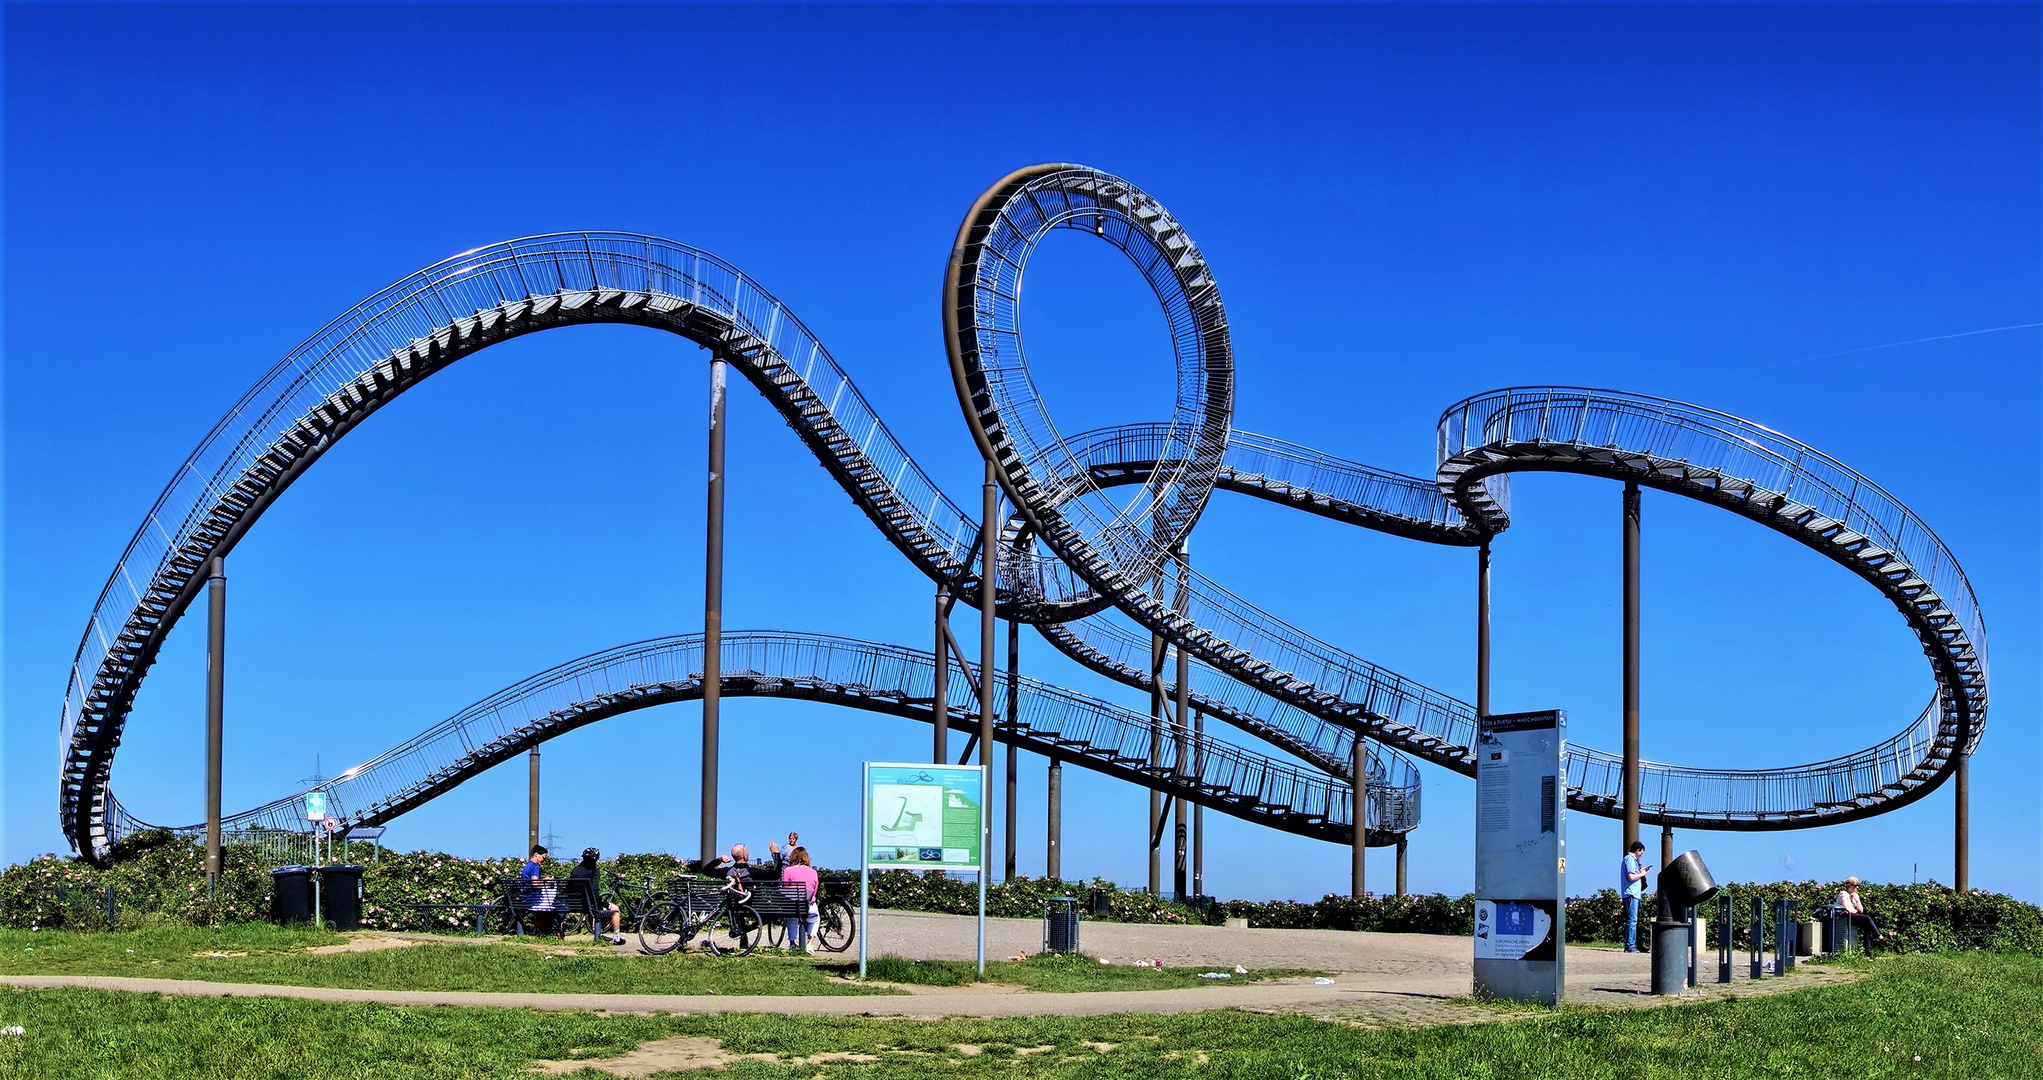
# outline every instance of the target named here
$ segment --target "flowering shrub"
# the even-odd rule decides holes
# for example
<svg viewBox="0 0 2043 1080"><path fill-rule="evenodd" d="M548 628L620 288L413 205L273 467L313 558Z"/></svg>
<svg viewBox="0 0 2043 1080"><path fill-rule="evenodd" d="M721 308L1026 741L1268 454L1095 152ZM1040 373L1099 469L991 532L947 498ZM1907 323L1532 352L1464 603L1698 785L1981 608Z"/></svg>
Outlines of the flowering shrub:
<svg viewBox="0 0 2043 1080"><path fill-rule="evenodd" d="M267 919L271 908L271 880L259 849L236 845L225 847L222 882L210 897L205 888L203 844L158 832L136 834L115 847L113 864L105 870L50 854L0 870L0 926L22 929L125 930L159 918L203 926ZM1859 890L1868 910L1900 951L1982 948L2043 953L2043 908L1982 890L1964 896L1934 882L1910 886L1866 884ZM386 853L365 867L362 925L370 929L473 928L473 913L451 907L419 915L417 904L475 905L495 901L497 882L520 871L516 858L473 860L432 852ZM1214 906L1209 919L1247 918L1253 927L1328 929L1460 935L1472 932L1473 895L1374 896L1361 900L1330 894L1315 902L1235 900ZM1051 897L1072 896L1088 920L1094 891L1105 894L1108 921L1195 925L1209 920L1196 909L1141 892L1124 891L1107 880L1071 881L1027 877L988 885L989 916L1037 919ZM874 908L968 914L976 910L977 884L964 878L885 869L872 873L870 903ZM1751 897L1772 900L1793 897L1801 920L1835 899L1838 885L1808 881L1727 885L1737 904L1735 949L1748 945ZM1623 936L1623 907L1615 890L1567 901L1567 932L1570 941L1616 941ZM633 883L686 870L685 861L664 853L622 854L605 864L605 873ZM1638 944L1649 949L1655 899L1649 895L1642 904ZM549 875L566 876L571 859L548 863ZM1699 913L1715 922L1714 901Z"/></svg>

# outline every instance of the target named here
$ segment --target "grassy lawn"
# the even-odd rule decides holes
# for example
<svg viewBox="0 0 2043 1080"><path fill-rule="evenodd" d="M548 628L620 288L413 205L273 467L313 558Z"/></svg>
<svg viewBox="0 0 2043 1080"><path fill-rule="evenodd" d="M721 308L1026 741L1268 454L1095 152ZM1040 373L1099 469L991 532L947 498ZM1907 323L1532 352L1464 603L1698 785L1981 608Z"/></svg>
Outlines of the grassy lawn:
<svg viewBox="0 0 2043 1080"><path fill-rule="evenodd" d="M977 982L1015 984L1037 992L1078 992L1169 989L1224 986L1286 978L1308 978L1325 972L1290 969L1264 969L1236 975L1230 966L1165 968L1161 969L1101 965L1095 958L1081 956L1037 956L1025 962L989 961L983 977L971 961L911 961L892 956L869 958L867 976L870 980L939 987L962 986ZM1210 971L1228 973L1229 979L1201 979L1199 974ZM855 961L845 967L845 974L856 973Z"/></svg>
<svg viewBox="0 0 2043 1080"><path fill-rule="evenodd" d="M1857 982L1778 995L1676 1007L1600 1010L1568 1008L1495 1023L1370 1032L1320 1021L1224 1011L1182 1015L938 1021L743 1016L643 1017L480 1009L416 1008L256 999L185 999L79 990L0 992L0 1026L21 1025L25 1035L0 1035L0 1077L156 1076L182 1080L300 1077L438 1078L527 1076L531 1060L613 1056L644 1040L675 1036L715 1038L729 1054L774 1054L775 1061L737 1060L727 1071L736 1078L919 1077L936 1071L963 1076L1109 1078L1202 1074L1234 1080L1556 1077L1626 1080L1769 1077L1934 1077L2021 1078L2043 1075L2043 957L1967 954L1881 959ZM868 1055L875 1061L815 1060L838 1052Z"/></svg>
<svg viewBox="0 0 2043 1080"><path fill-rule="evenodd" d="M0 931L0 974L106 975L321 987L566 993L836 995L898 993L887 987L854 985L840 980L856 975L856 958L758 952L748 957L718 958L690 952L648 957L633 947L592 947L587 940L533 944L463 939L359 953L311 954L308 949L346 944L349 936L311 929L245 924L212 930L167 925L128 934ZM1087 957L1038 957L1027 962L991 961L983 978L969 961L909 961L883 956L868 963L870 980L939 987L979 982L1009 983L1044 992L1168 989L1192 986L1216 986L1317 973L1268 969L1221 980L1199 980L1199 969L1152 969L1102 965Z"/></svg>

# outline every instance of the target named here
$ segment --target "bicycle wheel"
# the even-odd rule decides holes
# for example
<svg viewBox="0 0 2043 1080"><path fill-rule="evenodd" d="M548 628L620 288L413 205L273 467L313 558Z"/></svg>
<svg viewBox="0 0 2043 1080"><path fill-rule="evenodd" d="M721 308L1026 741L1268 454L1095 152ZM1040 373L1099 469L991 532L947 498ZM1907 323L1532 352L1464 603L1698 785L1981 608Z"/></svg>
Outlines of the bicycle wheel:
<svg viewBox="0 0 2043 1080"><path fill-rule="evenodd" d="M763 921L760 933L760 943L763 947L779 949L785 947L786 933L785 920L777 918Z"/></svg>
<svg viewBox="0 0 2043 1080"><path fill-rule="evenodd" d="M717 911L706 926L703 936L704 947L718 956L744 956L750 954L760 934L762 920L750 907L738 904L726 904Z"/></svg>
<svg viewBox="0 0 2043 1080"><path fill-rule="evenodd" d="M826 899L819 909L818 916L817 943L826 951L840 953L849 948L855 939L857 930L856 909L849 903L840 899Z"/></svg>
<svg viewBox="0 0 2043 1080"><path fill-rule="evenodd" d="M650 954L663 955L683 945L687 939L684 910L669 902L656 901L649 904L645 913L639 920L637 931L642 950Z"/></svg>

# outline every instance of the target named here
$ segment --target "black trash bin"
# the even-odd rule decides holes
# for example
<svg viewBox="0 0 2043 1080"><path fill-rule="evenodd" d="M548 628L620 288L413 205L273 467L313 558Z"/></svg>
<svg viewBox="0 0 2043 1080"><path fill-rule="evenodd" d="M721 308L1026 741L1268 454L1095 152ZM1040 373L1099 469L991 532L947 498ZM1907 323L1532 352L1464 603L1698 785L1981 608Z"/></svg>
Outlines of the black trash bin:
<svg viewBox="0 0 2043 1080"><path fill-rule="evenodd" d="M1078 953L1079 948L1079 911L1077 901L1073 896L1052 897L1046 901L1044 943L1043 952L1067 955Z"/></svg>
<svg viewBox="0 0 2043 1080"><path fill-rule="evenodd" d="M299 865L277 867L270 872L272 879L272 921L283 924L310 922L312 915L312 867Z"/></svg>
<svg viewBox="0 0 2043 1080"><path fill-rule="evenodd" d="M1105 917L1111 914L1110 895L1105 889L1094 888L1090 891L1089 900L1089 912L1096 917Z"/></svg>
<svg viewBox="0 0 2043 1080"><path fill-rule="evenodd" d="M359 929L363 897L362 875L365 868L352 864L328 865L320 869L324 915L327 924L336 931L351 931Z"/></svg>

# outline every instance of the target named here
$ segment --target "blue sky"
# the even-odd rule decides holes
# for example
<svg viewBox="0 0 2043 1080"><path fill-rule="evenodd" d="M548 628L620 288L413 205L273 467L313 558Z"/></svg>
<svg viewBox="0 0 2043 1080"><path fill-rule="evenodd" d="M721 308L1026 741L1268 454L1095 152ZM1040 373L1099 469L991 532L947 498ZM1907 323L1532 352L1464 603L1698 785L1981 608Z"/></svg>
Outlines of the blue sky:
<svg viewBox="0 0 2043 1080"><path fill-rule="evenodd" d="M718 252L786 300L823 339L912 452L963 503L980 469L948 379L936 313L944 257L970 200L1009 169L1044 160L1080 161L1129 177L1173 210L1213 264L1235 336L1239 426L1382 467L1430 475L1439 411L1476 391L1538 382L1606 386L1718 407L1797 436L1875 479L1923 515L1961 559L1984 607L1994 659L1990 726L1974 773L1973 884L2038 899L2038 331L2030 327L1878 349L1873 346L2039 322L2038 16L2035 7L445 7L8 6L6 16L5 859L58 849L54 733L69 660L98 589L153 498L209 426L278 357L375 289L453 253L518 235L589 228L649 232ZM700 627L706 354L664 334L587 327L517 340L458 364L379 413L289 491L231 556L226 805L241 809L358 762L507 683L592 650ZM1900 616L1846 571L1753 524L1651 491L1644 506L1644 754L1653 759L1745 769L1828 758L1882 740L1914 719L1932 684ZM1387 538L1221 494L1192 541L1202 571L1301 628L1448 693L1473 695L1472 553ZM795 629L923 645L930 591L749 388L733 393L725 627ZM1576 741L1617 748L1619 487L1583 478L1529 475L1515 483L1514 528L1496 546L1496 708L1567 708ZM1161 417L1170 397L1163 322L1135 271L1099 244L1056 236L1029 268L1028 349L1065 429ZM859 760L916 760L928 742L918 724L796 703L737 701L725 706L723 839L757 843L797 827L829 866L850 862ZM683 704L602 722L547 745L545 823L569 848L692 849L699 708ZM1949 789L1893 814L1819 832L1681 835L1722 878L1950 878ZM202 815L203 617L182 623L144 688L115 768L115 791L145 819L185 823ZM1312 896L1346 887L1345 851L1210 815L1208 890L1222 896ZM390 841L475 855L514 853L524 836L524 764L511 763L393 824ZM1066 872L1142 882L1145 796L1133 788L1067 769ZM1471 886L1472 783L1427 766L1424 822L1410 849L1413 888L1461 893ZM1144 699L1066 664L1029 636L1024 670L1141 708ZM1025 757L1021 868L1042 870L1042 760ZM1617 823L1576 814L1574 855L1617 854Z"/></svg>

